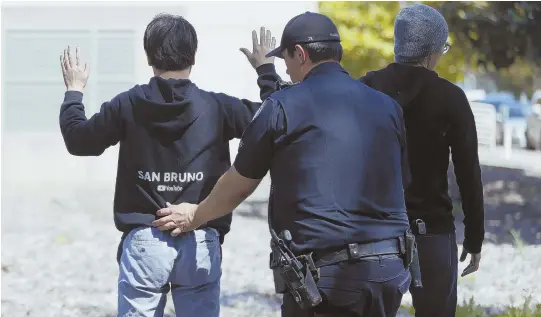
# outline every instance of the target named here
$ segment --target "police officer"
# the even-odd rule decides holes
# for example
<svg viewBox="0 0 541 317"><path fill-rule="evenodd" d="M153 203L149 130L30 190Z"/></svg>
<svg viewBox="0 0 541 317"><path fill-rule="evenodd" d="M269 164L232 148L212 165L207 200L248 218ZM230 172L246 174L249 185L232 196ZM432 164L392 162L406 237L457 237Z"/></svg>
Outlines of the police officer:
<svg viewBox="0 0 541 317"><path fill-rule="evenodd" d="M297 257L311 260L318 269L314 274L321 301L314 300L313 307L302 309L297 297L286 291L283 298L282 316L395 316L403 295L410 288L411 276L404 262L404 236L409 227L404 201L403 182L407 179L406 142L401 108L393 99L368 87L351 77L339 64L343 53L337 28L329 18L320 14L307 12L292 18L285 27L280 46L266 55L283 58L292 81L299 83L276 92L267 99L244 132L234 166L222 176L208 197L198 205L183 204L159 210L154 225L175 235L194 229L211 220L230 213L253 192L270 169L272 186L269 208L269 225L274 232L290 232L289 250ZM308 273L302 281L309 281Z"/></svg>

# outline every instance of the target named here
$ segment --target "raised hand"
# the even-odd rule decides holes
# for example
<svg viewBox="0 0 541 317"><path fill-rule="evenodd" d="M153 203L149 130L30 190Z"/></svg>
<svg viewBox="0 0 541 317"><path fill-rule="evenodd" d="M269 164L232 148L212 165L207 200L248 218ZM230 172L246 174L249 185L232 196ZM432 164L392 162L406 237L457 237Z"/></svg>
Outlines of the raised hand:
<svg viewBox="0 0 541 317"><path fill-rule="evenodd" d="M75 59L73 55L70 47L68 46L60 57L60 61L64 82L66 86L67 90L78 91L82 92L86 85L89 77L90 69L89 64L85 62L84 64L80 61L80 57L79 48L76 48Z"/></svg>
<svg viewBox="0 0 541 317"><path fill-rule="evenodd" d="M264 64L270 63L270 64L274 63L274 57L264 57L276 47L276 39L274 38L269 30L265 31L265 27L261 27L260 32L260 39L258 40L257 32L254 30L252 31L253 51L251 52L246 48L240 48L240 50L247 58L250 63L254 69Z"/></svg>

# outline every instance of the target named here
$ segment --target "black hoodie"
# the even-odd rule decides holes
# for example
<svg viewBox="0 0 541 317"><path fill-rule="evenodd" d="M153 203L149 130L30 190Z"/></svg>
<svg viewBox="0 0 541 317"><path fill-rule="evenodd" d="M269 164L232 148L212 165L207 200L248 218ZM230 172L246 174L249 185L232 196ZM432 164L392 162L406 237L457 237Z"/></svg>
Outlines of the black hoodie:
<svg viewBox="0 0 541 317"><path fill-rule="evenodd" d="M197 204L206 198L222 174L231 167L229 141L234 138L239 138L261 104L239 99L223 94L204 91L188 80L153 77L147 85L138 85L103 104L100 111L87 120L82 101L83 93L67 91L60 112L60 127L69 154L80 156L99 156L110 146L120 143L114 203L114 218L117 229L125 233L138 226L150 226L155 219L157 210L166 206L166 202L173 204L184 202ZM274 91L277 80L274 66L267 64L258 68L258 82L264 99ZM232 218L230 214L207 224L219 231L221 242L230 228Z"/></svg>
<svg viewBox="0 0 541 317"><path fill-rule="evenodd" d="M438 76L436 72L420 67L396 63L392 63L384 69L369 73L360 79L363 83L392 97L403 107L408 146L408 158L412 177L410 186L406 190L406 204L410 220L423 219L429 232L436 233L450 232L454 230L453 206L448 191L448 176L449 156L451 151L457 181L460 191L464 214L465 234L464 247L474 253L480 252L484 236L484 215L483 192L478 154L477 133L473 113L464 92L457 86Z"/></svg>

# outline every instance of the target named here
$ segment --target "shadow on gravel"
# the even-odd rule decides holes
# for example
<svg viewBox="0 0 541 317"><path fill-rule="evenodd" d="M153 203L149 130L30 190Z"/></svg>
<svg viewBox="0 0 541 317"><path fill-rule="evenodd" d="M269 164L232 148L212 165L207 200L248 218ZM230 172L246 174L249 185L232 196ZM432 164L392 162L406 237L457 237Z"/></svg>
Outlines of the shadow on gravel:
<svg viewBox="0 0 541 317"><path fill-rule="evenodd" d="M484 189L486 242L496 244L512 244L518 247L541 244L541 177L527 176L522 169L487 166L483 164L481 168ZM463 240L464 230L462 222L464 218L461 206L459 192L451 162L449 172L449 190L455 208L454 213L456 218L457 240L460 244ZM260 200L245 202L234 212L243 217L258 219L266 221L267 217L267 202L266 197L259 197Z"/></svg>
<svg viewBox="0 0 541 317"><path fill-rule="evenodd" d="M254 291L245 291L240 293L230 294L222 294L220 301L222 306L233 307L240 305L246 306L249 301L249 306L257 305L258 306L264 306L264 308L271 310L275 310L280 309L281 303L281 297L276 294L271 294L261 293Z"/></svg>
<svg viewBox="0 0 541 317"><path fill-rule="evenodd" d="M263 220L267 221L267 214L268 200L262 200L260 201L252 201L244 202L235 210L235 214L239 215L243 217Z"/></svg>
<svg viewBox="0 0 541 317"><path fill-rule="evenodd" d="M496 244L512 244L518 247L535 244L541 244L541 177L533 177L525 174L522 169L487 166L481 166L484 191L485 213L485 242ZM449 175L449 184L450 192L455 208L454 212L456 217L457 241L462 242L464 231L462 222L464 218L460 202L460 195L451 163Z"/></svg>
<svg viewBox="0 0 541 317"><path fill-rule="evenodd" d="M99 317L117 317L117 314L115 313L110 313L103 315L99 315ZM175 312L167 312L162 316L165 317L175 317ZM91 316L95 316L93 315L81 315L84 316L88 317Z"/></svg>

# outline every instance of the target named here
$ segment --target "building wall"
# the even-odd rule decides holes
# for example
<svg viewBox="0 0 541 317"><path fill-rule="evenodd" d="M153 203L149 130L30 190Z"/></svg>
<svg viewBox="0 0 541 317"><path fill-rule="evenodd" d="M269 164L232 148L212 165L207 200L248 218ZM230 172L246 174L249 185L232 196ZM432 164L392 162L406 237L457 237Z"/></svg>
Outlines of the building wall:
<svg viewBox="0 0 541 317"><path fill-rule="evenodd" d="M65 149L58 125L59 108L65 91L58 58L66 45L80 46L83 59L89 59L91 66L90 80L84 98L88 117L98 111L101 103L138 83L146 83L152 74L147 64L142 44L144 29L153 16L161 12L166 12L183 15L194 25L198 34L199 47L191 80L206 90L225 92L235 96L258 100L259 96L255 73L238 48L243 47L251 48L251 31L265 25L279 39L284 26L291 17L308 10L317 11L317 2L193 2L102 3L55 3L57 4L37 3L28 4L4 3L2 10L2 182L4 186L53 186L57 184L113 184L116 172L118 146L109 149L100 157L72 157ZM285 77L284 61L276 60L279 74ZM232 158L236 155L238 141L232 141Z"/></svg>

